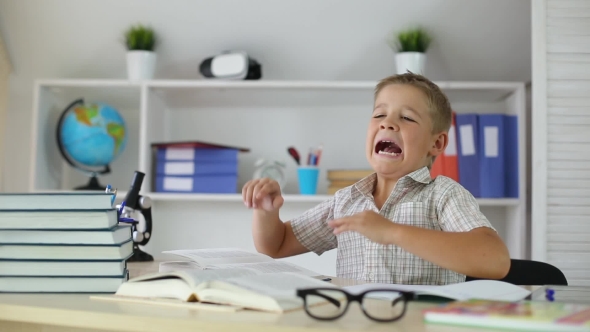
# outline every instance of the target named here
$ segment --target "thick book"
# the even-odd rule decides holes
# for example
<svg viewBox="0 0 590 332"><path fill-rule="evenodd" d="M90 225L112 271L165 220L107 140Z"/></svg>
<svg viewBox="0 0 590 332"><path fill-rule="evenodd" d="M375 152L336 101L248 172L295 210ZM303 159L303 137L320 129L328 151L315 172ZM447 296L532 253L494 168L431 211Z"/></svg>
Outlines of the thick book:
<svg viewBox="0 0 590 332"><path fill-rule="evenodd" d="M114 194L97 191L95 192L79 191L81 192L53 192L31 193L0 193L0 210L78 210L99 209L104 210L113 208L113 198Z"/></svg>
<svg viewBox="0 0 590 332"><path fill-rule="evenodd" d="M78 244L74 245L58 244L8 244L0 243L0 259L11 260L121 260L130 256L133 252L133 242L130 238L128 241L121 244L101 245L94 245Z"/></svg>
<svg viewBox="0 0 590 332"><path fill-rule="evenodd" d="M35 229L39 230L58 229L109 229L118 224L117 213L117 209L112 209L92 210L0 210L0 229Z"/></svg>
<svg viewBox="0 0 590 332"><path fill-rule="evenodd" d="M286 272L282 273L263 273L250 269L220 269L218 270L198 270L148 274L130 280L120 286L114 296L124 300L129 298L150 300L151 299L174 299L184 302L199 302L233 306L248 309L280 313L304 308L302 299L296 296L296 290L300 288L328 287L337 288L335 285L318 279L300 274ZM322 304L318 302L310 305L317 305Z"/></svg>
<svg viewBox="0 0 590 332"><path fill-rule="evenodd" d="M60 261L38 260L0 260L0 276L28 277L35 276L53 277L60 276L64 277L67 276L121 276L125 271L126 265L125 259L109 261Z"/></svg>
<svg viewBox="0 0 590 332"><path fill-rule="evenodd" d="M477 327L510 329L512 331L585 331L590 332L590 306L581 304L568 304L552 302L532 301L511 302L478 300L452 302L423 311L424 319L427 323L438 324L457 325Z"/></svg>
<svg viewBox="0 0 590 332"><path fill-rule="evenodd" d="M37 230L16 230L10 229L6 230L0 229L0 243L9 244L80 244L120 244L129 240L132 238L131 229L130 225L119 225L110 229L98 230L89 230L67 229L61 230L57 229Z"/></svg>
<svg viewBox="0 0 590 332"><path fill-rule="evenodd" d="M276 260L268 256L259 253L251 252L237 248L213 248L209 249L176 250L168 251L164 251L163 253L182 257L190 260L187 261L169 261L161 262L159 266L159 272L169 272L187 270L241 269L249 269L261 273L272 273L289 272L296 273L308 276L320 276L320 274L291 263L281 260Z"/></svg>
<svg viewBox="0 0 590 332"><path fill-rule="evenodd" d="M45 276L30 276L26 277L20 276L0 276L0 293L109 293L113 293L128 279L128 273L126 269L124 273L118 276L61 276L57 277Z"/></svg>

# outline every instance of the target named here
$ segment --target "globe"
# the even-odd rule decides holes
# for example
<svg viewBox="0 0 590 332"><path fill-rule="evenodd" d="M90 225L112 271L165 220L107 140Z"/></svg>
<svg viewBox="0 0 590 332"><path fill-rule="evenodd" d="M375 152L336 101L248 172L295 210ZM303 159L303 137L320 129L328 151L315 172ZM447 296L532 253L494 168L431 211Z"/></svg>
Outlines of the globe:
<svg viewBox="0 0 590 332"><path fill-rule="evenodd" d="M98 182L97 175L110 173L110 165L125 149L128 136L124 119L115 108L107 104L98 102L92 103L85 103L81 98L70 104L61 114L57 128L57 143L60 151L65 160L72 166L90 177L89 184L74 189L105 190Z"/></svg>

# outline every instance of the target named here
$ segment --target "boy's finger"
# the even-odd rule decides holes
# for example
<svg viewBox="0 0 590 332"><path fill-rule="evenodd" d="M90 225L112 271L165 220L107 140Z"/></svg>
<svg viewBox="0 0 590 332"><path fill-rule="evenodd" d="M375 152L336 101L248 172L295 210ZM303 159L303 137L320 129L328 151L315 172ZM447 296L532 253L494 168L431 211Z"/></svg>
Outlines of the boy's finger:
<svg viewBox="0 0 590 332"><path fill-rule="evenodd" d="M274 189L272 183L264 183L259 189L256 195L255 199L261 199L265 196L274 194Z"/></svg>
<svg viewBox="0 0 590 332"><path fill-rule="evenodd" d="M252 207L253 203L252 200L252 196L255 185L255 183L251 183L246 189L246 198L245 202L247 207Z"/></svg>

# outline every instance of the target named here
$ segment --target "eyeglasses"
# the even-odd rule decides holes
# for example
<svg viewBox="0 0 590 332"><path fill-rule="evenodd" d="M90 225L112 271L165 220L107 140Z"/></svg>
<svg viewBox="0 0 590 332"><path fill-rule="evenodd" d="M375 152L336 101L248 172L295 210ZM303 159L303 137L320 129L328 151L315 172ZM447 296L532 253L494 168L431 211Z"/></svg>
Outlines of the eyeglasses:
<svg viewBox="0 0 590 332"><path fill-rule="evenodd" d="M392 322L398 320L405 314L407 307L407 302L417 298L414 292L391 290L393 289L374 289L363 292L359 294L351 294L342 289L330 288L308 288L306 289L298 289L296 294L303 299L305 312L310 316L319 320L334 320L339 318L346 313L351 302L358 302L360 305L364 314L371 319L380 322Z"/></svg>

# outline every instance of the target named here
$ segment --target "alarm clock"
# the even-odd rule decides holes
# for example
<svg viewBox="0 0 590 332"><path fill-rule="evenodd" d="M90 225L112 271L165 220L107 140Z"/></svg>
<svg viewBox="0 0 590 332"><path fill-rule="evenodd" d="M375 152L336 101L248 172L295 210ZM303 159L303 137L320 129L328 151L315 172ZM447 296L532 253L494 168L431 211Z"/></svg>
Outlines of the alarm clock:
<svg viewBox="0 0 590 332"><path fill-rule="evenodd" d="M286 183L286 180L284 172L285 167L285 163L277 161L268 161L263 159L259 159L255 164L256 169L253 177L254 179L265 178L269 178L274 180L278 182L279 186L283 189Z"/></svg>

